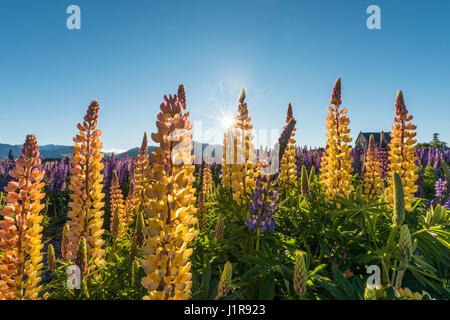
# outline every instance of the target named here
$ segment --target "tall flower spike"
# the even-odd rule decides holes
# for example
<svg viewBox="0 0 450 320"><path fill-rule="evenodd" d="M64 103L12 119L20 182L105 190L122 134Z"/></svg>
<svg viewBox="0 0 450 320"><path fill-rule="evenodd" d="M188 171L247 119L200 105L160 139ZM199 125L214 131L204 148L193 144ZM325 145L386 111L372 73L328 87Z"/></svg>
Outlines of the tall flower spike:
<svg viewBox="0 0 450 320"><path fill-rule="evenodd" d="M310 185L314 182L315 178L315 166L312 166L310 172L309 177L308 181L309 179L309 185Z"/></svg>
<svg viewBox="0 0 450 320"><path fill-rule="evenodd" d="M224 234L224 225L223 214L221 213L219 213L217 217L217 220L215 230L215 243L217 243L223 238Z"/></svg>
<svg viewBox="0 0 450 320"><path fill-rule="evenodd" d="M376 154L375 142L374 141L374 136L370 134L368 149L367 154L364 165L365 166L364 179L364 194L368 200L373 200L377 198L381 193L382 188L379 170L378 161Z"/></svg>
<svg viewBox="0 0 450 320"><path fill-rule="evenodd" d="M135 228L132 245L131 252L133 256L137 255L139 249L144 245L145 241L144 224L144 220L142 212L138 212L136 216L136 223Z"/></svg>
<svg viewBox="0 0 450 320"><path fill-rule="evenodd" d="M395 110L396 116L392 127L389 156L390 164L390 176L392 177L395 171L400 175L402 181L405 197L405 207L407 211L412 211L412 204L416 199L414 195L418 188L416 182L418 178L416 162L417 158L415 155L415 145L417 141L414 137L416 136L415 130L416 126L411 123L413 116L409 115L405 105L402 91L400 90L397 95L395 106ZM393 191L392 193L393 185L392 184L388 186L387 197L387 202L394 206Z"/></svg>
<svg viewBox="0 0 450 320"><path fill-rule="evenodd" d="M294 274L293 283L294 289L298 295L303 296L306 292L307 272L306 265L303 254L299 251L296 251L296 256Z"/></svg>
<svg viewBox="0 0 450 320"><path fill-rule="evenodd" d="M42 181L45 172L40 169L41 161L39 157L39 151L35 135L27 135L20 157L16 160L14 169L9 172L12 179L4 189L8 194L2 199L7 203L0 213L4 217L0 222L0 249L3 253L0 257L0 300L7 299L37 299L41 289L38 285L40 281L42 265L42 228L41 223L43 217L40 213L45 206L40 201L46 196L41 190L44 185Z"/></svg>
<svg viewBox="0 0 450 320"><path fill-rule="evenodd" d="M147 133L144 132L144 136L143 137L142 142L139 153L136 158L134 174L135 188L135 204L138 210L142 210L146 199L145 191L145 187L148 182L149 159L148 148L148 142Z"/></svg>
<svg viewBox="0 0 450 320"><path fill-rule="evenodd" d="M405 216L405 201L402 183L401 179L398 173L395 172L393 176L393 183L392 181L393 189L394 206L393 211L393 222L394 226L399 226L403 223Z"/></svg>
<svg viewBox="0 0 450 320"><path fill-rule="evenodd" d="M68 234L70 229L69 225L66 223L63 228L61 243L61 252L62 260L65 261L67 260L68 252L69 238Z"/></svg>
<svg viewBox="0 0 450 320"><path fill-rule="evenodd" d="M388 183L389 176L388 178L389 168L389 148L387 144L386 140L384 136L384 132L382 131L380 135L380 142L379 146L377 150L377 155L379 171L379 175L383 185L383 188L386 183Z"/></svg>
<svg viewBox="0 0 450 320"><path fill-rule="evenodd" d="M197 224L195 204L196 200L193 185L195 180L192 150L192 123L188 120L189 112L183 113L184 108L177 95L164 96L165 102L160 105L161 112L157 115L157 133L152 133L151 137L155 143L159 144L154 152L149 155L152 167L149 173L149 177L152 182L146 186L145 214L148 220L147 227L145 231L147 237L146 244L142 251L145 257L141 263L146 275L141 281L142 285L148 290L148 295L143 299L169 299L182 300L189 299L192 285L189 258L193 252L193 248L188 248L189 242L197 235L192 225Z"/></svg>
<svg viewBox="0 0 450 320"><path fill-rule="evenodd" d="M69 206L70 210L68 213L70 230L68 233L69 242L68 247L68 258L73 262L76 257L77 247L80 241L81 237L84 237L87 244L88 261L92 270L105 264L103 257L104 253L102 236L104 232L103 225L104 204L103 199L105 195L102 193L103 185L103 176L101 172L104 166L102 161L103 157L101 150L103 146L99 139L102 133L97 127L98 121L99 103L94 100L90 104L84 119L83 123L78 123L77 127L79 132L73 139L76 145L71 149L74 153L70 160L71 165L70 174L71 172L69 189L71 190Z"/></svg>
<svg viewBox="0 0 450 320"><path fill-rule="evenodd" d="M447 181L447 185L450 186L450 170L447 165L444 159L441 158L441 163L442 169L444 173L444 175Z"/></svg>
<svg viewBox="0 0 450 320"><path fill-rule="evenodd" d="M295 149L295 144L296 142L294 138L295 133L296 129L294 128L289 138L289 142L281 160L281 169L279 178L282 183L289 183L294 184L297 178L296 154ZM290 120L294 119L292 109L291 103L289 103L287 112L286 121L287 125L290 121Z"/></svg>
<svg viewBox="0 0 450 320"><path fill-rule="evenodd" d="M275 227L275 221L272 217L274 213L278 208L277 203L279 195L277 191L278 185L278 181L273 185L271 184L276 176L273 176L260 174L256 179L256 187L251 196L251 201L249 204L249 208L250 218L244 222L247 227L251 229L257 228L259 232L263 233L269 230L273 230Z"/></svg>
<svg viewBox="0 0 450 320"><path fill-rule="evenodd" d="M47 250L47 264L50 270L55 270L56 268L56 262L54 249L52 244L49 244Z"/></svg>
<svg viewBox="0 0 450 320"><path fill-rule="evenodd" d="M138 280L138 275L140 267L140 265L138 261L137 260L133 260L132 266L131 279L131 285L132 287L136 287L139 281Z"/></svg>
<svg viewBox="0 0 450 320"><path fill-rule="evenodd" d="M201 232L205 231L206 219L206 208L204 202L204 194L203 192L199 192L197 208L198 208L197 213L198 213L197 217L198 221L198 228L200 231Z"/></svg>
<svg viewBox="0 0 450 320"><path fill-rule="evenodd" d="M399 246L400 253L401 253L405 263L407 263L410 259L413 253L412 250L412 242L410 232L408 227L406 224L402 225L400 229Z"/></svg>
<svg viewBox="0 0 450 320"><path fill-rule="evenodd" d="M248 106L245 102L246 94L243 88L239 99L238 114L235 118L234 128L231 132L231 141L227 141L227 144L231 144L233 148L231 170L231 187L233 194L233 198L238 204L242 204L249 195L255 186L255 179L256 157L253 151L254 147L252 143L253 138L252 133L251 117L249 117Z"/></svg>
<svg viewBox="0 0 450 320"><path fill-rule="evenodd" d="M120 188L117 172L114 169L113 173L113 177L110 189L110 203L111 219L110 230L113 235L115 235L114 239L119 238L124 234L125 219L124 202L122 192Z"/></svg>
<svg viewBox="0 0 450 320"><path fill-rule="evenodd" d="M124 207L124 216L125 214L124 221L124 227L127 228L130 224L132 220L135 215L136 204L136 200L135 183L133 178L130 182L130 186L128 192L125 202Z"/></svg>
<svg viewBox="0 0 450 320"><path fill-rule="evenodd" d="M209 194L212 192L212 186L213 182L212 179L212 175L210 167L207 165L206 164L203 170L203 174L202 179L203 177L202 189L204 197L204 200L208 199Z"/></svg>
<svg viewBox="0 0 450 320"><path fill-rule="evenodd" d="M218 294L216 299L218 299L223 296L225 296L228 292L231 286L232 278L232 265L228 260L225 264L221 277L218 287Z"/></svg>
<svg viewBox="0 0 450 320"><path fill-rule="evenodd" d="M301 193L303 197L308 198L309 198L310 194L310 190L309 186L308 175L307 171L306 166L303 165L301 169Z"/></svg>
<svg viewBox="0 0 450 320"><path fill-rule="evenodd" d="M8 194L2 199L7 203L0 213L3 218L0 222L0 266L0 300L7 299L37 299L41 288L39 284L41 278L42 260L43 256L41 252L43 245L41 241L43 228L41 224L43 217L40 213L45 206L40 202L46 195L41 191L44 185L42 181L45 171L40 169L41 162L37 143L35 135L27 135L20 157L15 162L15 167L9 173L12 179L4 189Z"/></svg>
<svg viewBox="0 0 450 320"><path fill-rule="evenodd" d="M321 185L325 188L325 194L329 202L332 198L341 197L348 198L352 190L351 180L352 162L350 155L352 149L348 144L353 140L349 136L350 130L348 127L350 120L346 115L348 111L347 108L339 109L342 103L341 96L341 80L337 79L330 102L334 107L328 106L329 115L326 117L327 123L326 127L328 131L326 135L328 138L324 155L322 158L320 180Z"/></svg>
<svg viewBox="0 0 450 320"><path fill-rule="evenodd" d="M88 274L89 270L87 252L87 245L86 240L84 236L81 236L80 240L77 247L77 253L75 261L75 263L79 268L81 272L81 277L82 279Z"/></svg>
<svg viewBox="0 0 450 320"><path fill-rule="evenodd" d="M223 145L223 149L221 171L221 183L223 187L227 190L231 190L232 176L232 172L231 168L233 161L233 152L234 152L232 136L232 128L227 128L224 134Z"/></svg>

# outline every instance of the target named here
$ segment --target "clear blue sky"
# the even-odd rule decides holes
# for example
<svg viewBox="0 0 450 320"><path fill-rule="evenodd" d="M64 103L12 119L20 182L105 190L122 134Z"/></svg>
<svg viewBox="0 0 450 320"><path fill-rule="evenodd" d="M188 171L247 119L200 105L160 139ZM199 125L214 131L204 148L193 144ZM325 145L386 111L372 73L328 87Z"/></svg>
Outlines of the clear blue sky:
<svg viewBox="0 0 450 320"><path fill-rule="evenodd" d="M26 133L36 133L40 144L71 144L77 127L91 99L97 99L101 103L100 121L105 149L127 149L139 145L144 131L155 132L155 118L164 93L175 93L179 83L185 83L192 121L203 121L204 130L219 125L217 118L220 112L234 112L237 108L237 100L241 87L247 88L249 109L255 129L277 129L283 125L288 101L292 102L298 124L296 138L299 145L322 146L325 142L325 118L330 95L335 79L342 77L344 106L348 107L353 138L360 131L388 130L393 121L395 96L398 89L403 90L407 107L415 118L419 141L430 141L434 132L440 133L443 140L450 141L450 1L351 0L343 1L277 1L273 0L209 1L143 1L64 0L40 1L0 0L0 143L22 144ZM81 7L81 30L67 30L66 25L66 9L72 3ZM366 26L366 9L371 3L381 7L381 30L369 30Z"/></svg>

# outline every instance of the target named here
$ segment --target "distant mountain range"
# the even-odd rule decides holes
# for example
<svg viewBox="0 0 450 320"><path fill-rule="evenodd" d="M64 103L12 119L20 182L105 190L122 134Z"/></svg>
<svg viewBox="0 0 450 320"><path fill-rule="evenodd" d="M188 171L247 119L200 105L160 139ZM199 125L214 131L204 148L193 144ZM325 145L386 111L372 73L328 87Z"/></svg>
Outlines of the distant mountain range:
<svg viewBox="0 0 450 320"><path fill-rule="evenodd" d="M50 145L43 145L39 146L39 150L42 158L45 159L61 159L66 157L70 157L73 153L70 146L58 145L48 144ZM22 149L22 145L0 144L0 159L4 159L8 158L9 152L11 149L15 159L16 158L19 157ZM139 152L140 148L136 147L129 150L123 153L115 154L116 157L120 158L126 155L132 157L136 157ZM200 146L200 143L194 141L194 150ZM149 152L155 151L155 146L149 146ZM206 144L202 144L202 150L203 150L210 145ZM105 156L109 157L113 153L105 153ZM212 147L216 147L216 145L212 145Z"/></svg>

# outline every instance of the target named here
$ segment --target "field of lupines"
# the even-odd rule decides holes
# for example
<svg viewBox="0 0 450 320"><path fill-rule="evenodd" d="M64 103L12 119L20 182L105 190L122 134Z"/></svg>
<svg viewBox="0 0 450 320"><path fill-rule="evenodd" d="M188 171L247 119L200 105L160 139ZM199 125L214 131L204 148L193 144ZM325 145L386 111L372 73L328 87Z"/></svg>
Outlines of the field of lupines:
<svg viewBox="0 0 450 320"><path fill-rule="evenodd" d="M377 146L371 136L367 151L351 148L349 111L341 106L341 82L338 78L333 89L326 119L327 146L323 149L310 150L295 146L296 123L290 103L278 144L269 152L260 149L256 153L252 141L251 108L247 106L245 90L241 92L234 125L225 132L222 164L194 165L192 151L192 130L184 88L181 84L177 94L165 96L156 119L157 131L149 136L157 146L155 152L149 152L147 134L143 137L139 155L135 158L104 158L98 121L99 102L92 101L82 122L77 124L72 157L61 161L41 162L36 135L26 135L21 157L0 161L0 189L2 193L0 223L0 299L320 299L414 299L449 299L448 283L450 235L449 230L450 189L449 150L415 148L416 127L405 105L402 92L398 92L393 113L391 140L389 144L383 138Z"/></svg>

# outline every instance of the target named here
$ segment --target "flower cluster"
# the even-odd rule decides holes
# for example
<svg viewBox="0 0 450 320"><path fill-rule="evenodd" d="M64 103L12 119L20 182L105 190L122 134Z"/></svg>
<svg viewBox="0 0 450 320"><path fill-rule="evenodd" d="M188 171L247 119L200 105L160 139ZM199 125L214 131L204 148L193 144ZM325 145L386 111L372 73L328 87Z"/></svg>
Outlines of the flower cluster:
<svg viewBox="0 0 450 320"><path fill-rule="evenodd" d="M246 94L244 89L243 89L239 98L238 115L235 116L235 122L233 130L229 131L232 133L232 139L233 161L231 165L231 187L233 194L233 198L238 204L242 204L251 191L255 186L255 177L256 159L253 150L251 117L249 117L248 106L245 102Z"/></svg>
<svg viewBox="0 0 450 320"><path fill-rule="evenodd" d="M110 207L111 217L110 230L112 234L114 239L119 238L123 235L124 231L125 223L125 216L124 203L122 191L120 188L118 177L116 171L113 171L113 177L110 189Z"/></svg>
<svg viewBox="0 0 450 320"><path fill-rule="evenodd" d="M130 184L127 196L125 200L124 207L125 218L124 219L124 227L128 227L135 215L136 203L136 198L135 183L133 178L130 182Z"/></svg>
<svg viewBox="0 0 450 320"><path fill-rule="evenodd" d="M378 162L376 154L376 150L373 135L371 135L369 139L369 143L368 147L367 156L365 162L364 185L364 192L368 200L373 200L377 198L380 194L382 189L380 176L379 175L379 171Z"/></svg>
<svg viewBox="0 0 450 320"><path fill-rule="evenodd" d="M279 178L282 183L292 183L292 184L296 181L297 177L297 169L296 158L295 141L294 137L296 129L294 128L292 132L286 149L281 160L280 174ZM289 102L286 119L286 124L288 124L293 117L292 105Z"/></svg>
<svg viewBox="0 0 450 320"><path fill-rule="evenodd" d="M143 299L154 299L158 300L173 299L189 299L192 284L189 258L193 252L193 248L188 248L188 244L196 235L193 225L197 223L195 206L194 171L193 158L191 154L192 146L192 123L188 120L189 112L183 112L186 108L186 98L182 97L169 95L164 97L165 102L160 105L161 112L157 114L157 133L151 133L152 140L159 145L149 156L152 169L149 172L149 178L152 183L146 185L146 198L144 212L148 221L145 230L147 238L142 251L145 256L141 263L146 275L140 282L149 292Z"/></svg>
<svg viewBox="0 0 450 320"><path fill-rule="evenodd" d="M203 171L202 180L203 178L202 189L203 195L205 199L204 200L208 199L208 196L211 194L212 190L213 181L212 180L212 175L210 167L207 165L204 166Z"/></svg>
<svg viewBox="0 0 450 320"><path fill-rule="evenodd" d="M347 108L339 109L342 103L341 96L341 80L337 79L330 102L334 107L328 106L329 115L326 117L327 123L326 127L328 130L327 134L328 140L326 146L325 154L322 159L320 182L325 189L325 193L329 201L335 197L343 197L348 198L351 192L352 188L351 182L352 178L351 171L352 160L350 154L352 148L348 145L352 140L349 136L350 130L348 127L350 120L346 115L348 111Z"/></svg>
<svg viewBox="0 0 450 320"><path fill-rule="evenodd" d="M263 175L259 175L256 180L256 187L253 192L249 206L251 217L244 222L246 226L251 229L259 228L262 233L268 230L273 230L275 227L275 220L272 219L272 215L277 208L278 192L275 190L279 187L276 181L273 185L274 176Z"/></svg>
<svg viewBox="0 0 450 320"><path fill-rule="evenodd" d="M306 292L307 274L307 270L305 261L304 256L300 251L296 251L295 254L296 255L294 272L293 285L294 289L297 294L301 296L305 294Z"/></svg>
<svg viewBox="0 0 450 320"><path fill-rule="evenodd" d="M388 181L389 165L389 148L384 135L384 132L381 132L380 139L380 143L377 149L376 153L378 162L379 172L380 179L382 180L383 184L386 184Z"/></svg>
<svg viewBox="0 0 450 320"><path fill-rule="evenodd" d="M395 106L396 117L394 118L395 123L392 127L389 156L390 164L390 176L392 177L395 171L401 176L405 197L405 207L407 211L412 211L412 204L416 199L414 195L418 188L416 182L418 177L417 172L415 150L414 146L417 141L414 139L416 126L409 122L413 119L413 115L409 115L405 105L402 91L400 90L397 95ZM391 183L386 193L387 203L388 201L392 206L394 202L392 190L393 187Z"/></svg>
<svg viewBox="0 0 450 320"><path fill-rule="evenodd" d="M70 174L71 172L69 189L72 191L69 204L70 209L68 213L68 224L70 228L68 235L69 240L67 257L73 262L76 258L76 253L81 237L84 237L86 241L89 266L90 272L97 267L103 266L105 262L103 258L104 252L102 234L104 233L103 224L103 210L104 204L103 199L105 195L102 191L103 189L103 176L101 172L104 166L102 160L104 155L100 152L103 146L99 139L102 133L97 127L98 119L99 105L97 101L92 101L89 106L83 122L78 124L79 133L73 139L76 145L71 149L74 153L70 160L71 165Z"/></svg>
<svg viewBox="0 0 450 320"><path fill-rule="evenodd" d="M137 206L140 211L143 207L144 201L146 200L145 189L146 184L147 186L148 180L149 161L148 146L148 142L147 133L144 134L139 152L136 158L133 178L134 182L135 206Z"/></svg>
<svg viewBox="0 0 450 320"><path fill-rule="evenodd" d="M7 195L4 199L6 205L0 213L3 218L0 222L0 260L0 300L7 299L37 299L42 286L40 286L42 265L42 225L43 215L40 214L45 205L40 202L46 195L41 191L44 186L43 179L45 172L39 169L41 162L36 137L32 135L27 135L21 155L15 162L15 167L10 172L12 179L5 188Z"/></svg>
<svg viewBox="0 0 450 320"><path fill-rule="evenodd" d="M227 190L231 190L232 179L231 170L231 166L234 160L233 155L236 153L234 149L234 141L232 136L232 132L233 132L232 128L227 128L224 134L223 145L222 165L221 167L222 171L220 177L222 186Z"/></svg>

